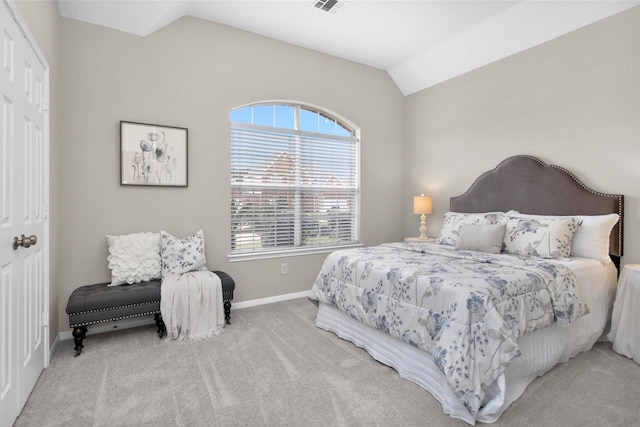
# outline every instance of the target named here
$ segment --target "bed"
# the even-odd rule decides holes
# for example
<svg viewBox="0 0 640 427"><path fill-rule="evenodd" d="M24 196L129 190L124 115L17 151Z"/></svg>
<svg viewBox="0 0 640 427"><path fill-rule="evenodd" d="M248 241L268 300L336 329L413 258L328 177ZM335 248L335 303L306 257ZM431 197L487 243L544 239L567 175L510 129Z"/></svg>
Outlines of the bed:
<svg viewBox="0 0 640 427"><path fill-rule="evenodd" d="M478 178L464 194L450 199L450 211L445 214L442 230L435 242L401 242L337 251L327 257L311 291L311 299L318 302L316 325L362 347L377 360L395 369L401 376L418 384L439 400L445 412L472 425L478 421L492 424L520 396L531 381L582 351L587 351L603 336L609 320L617 281L617 273L623 246L623 196L590 190L568 171L530 156L521 155L508 158Z"/></svg>

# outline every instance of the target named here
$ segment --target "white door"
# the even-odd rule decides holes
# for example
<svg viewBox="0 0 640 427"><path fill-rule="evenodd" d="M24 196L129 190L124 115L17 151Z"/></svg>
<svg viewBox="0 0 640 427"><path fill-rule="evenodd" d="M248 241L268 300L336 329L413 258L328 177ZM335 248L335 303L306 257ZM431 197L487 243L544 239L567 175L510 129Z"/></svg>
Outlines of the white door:
<svg viewBox="0 0 640 427"><path fill-rule="evenodd" d="M0 106L0 427L11 426L19 414L44 367L48 364L48 151L48 67L37 47L30 42L33 38L21 23L21 19L7 2L3 1L0 10L0 85L1 89Z"/></svg>

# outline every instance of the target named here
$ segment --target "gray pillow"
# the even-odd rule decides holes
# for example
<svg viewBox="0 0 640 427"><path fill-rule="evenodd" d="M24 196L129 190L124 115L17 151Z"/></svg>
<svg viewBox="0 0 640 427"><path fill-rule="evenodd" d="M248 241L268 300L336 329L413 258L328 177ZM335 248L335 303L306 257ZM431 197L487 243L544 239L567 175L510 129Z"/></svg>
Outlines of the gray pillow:
<svg viewBox="0 0 640 427"><path fill-rule="evenodd" d="M455 249L460 250L470 250L497 254L501 252L504 237L507 224L472 225L464 224L459 228L459 239Z"/></svg>

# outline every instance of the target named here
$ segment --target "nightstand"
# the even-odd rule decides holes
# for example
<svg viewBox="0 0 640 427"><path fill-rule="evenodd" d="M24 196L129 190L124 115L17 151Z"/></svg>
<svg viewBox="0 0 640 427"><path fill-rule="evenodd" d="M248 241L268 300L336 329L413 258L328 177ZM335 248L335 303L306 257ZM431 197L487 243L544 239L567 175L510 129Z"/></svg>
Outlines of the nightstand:
<svg viewBox="0 0 640 427"><path fill-rule="evenodd" d="M403 240L406 242L433 242L435 241L435 237L428 237L426 240L418 238L419 237L410 237Z"/></svg>
<svg viewBox="0 0 640 427"><path fill-rule="evenodd" d="M613 344L613 350L617 353L625 356L640 364L640 264L624 265L618 281L617 292L612 315L611 330L607 337Z"/></svg>

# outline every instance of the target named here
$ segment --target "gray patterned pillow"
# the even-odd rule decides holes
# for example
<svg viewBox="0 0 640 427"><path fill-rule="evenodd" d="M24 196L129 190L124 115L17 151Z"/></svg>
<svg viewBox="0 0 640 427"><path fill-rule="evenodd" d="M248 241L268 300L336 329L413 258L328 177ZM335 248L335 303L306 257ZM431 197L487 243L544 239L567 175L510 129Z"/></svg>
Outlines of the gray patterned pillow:
<svg viewBox="0 0 640 427"><path fill-rule="evenodd" d="M582 221L571 217L555 219L541 217L531 218L520 218L514 217L506 220L506 230L504 238L503 252L519 255L547 258L555 258L566 257L570 255L572 239Z"/></svg>
<svg viewBox="0 0 640 427"><path fill-rule="evenodd" d="M183 239L179 239L163 230L160 231L161 249L162 277L163 278L170 274L181 274L192 271L199 271L206 270L205 245L202 229L194 234Z"/></svg>
<svg viewBox="0 0 640 427"><path fill-rule="evenodd" d="M456 246L459 239L459 229L463 224L472 225L477 225L495 224L500 213L496 212L484 213L468 213L448 212L444 214L443 225L437 238L435 243L439 244Z"/></svg>
<svg viewBox="0 0 640 427"><path fill-rule="evenodd" d="M612 229L619 220L618 214L595 215L554 216L550 215L516 214L514 217L536 219L540 218L549 219L562 219L572 217L582 222L581 223L574 235L571 244L571 252L570 256L590 258L598 260L603 263L610 263L611 259L609 255L609 240ZM506 222L507 218L498 222Z"/></svg>

